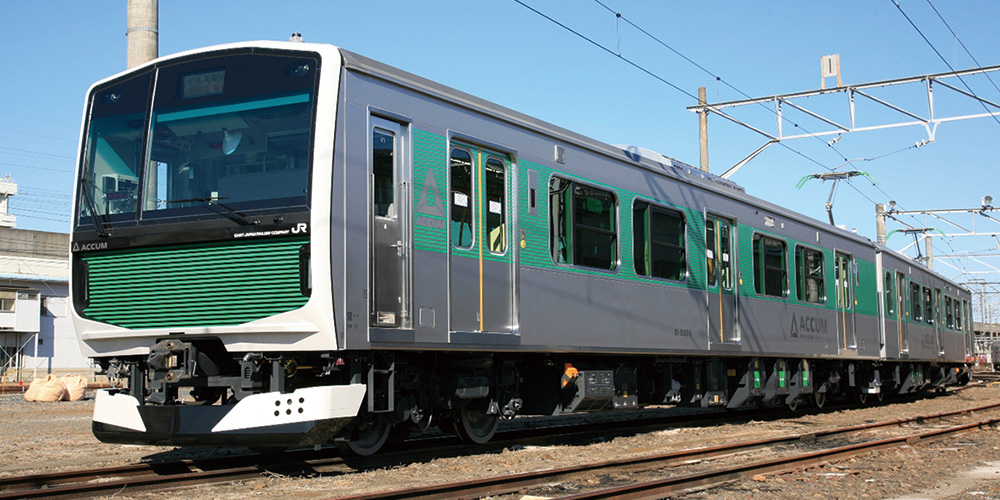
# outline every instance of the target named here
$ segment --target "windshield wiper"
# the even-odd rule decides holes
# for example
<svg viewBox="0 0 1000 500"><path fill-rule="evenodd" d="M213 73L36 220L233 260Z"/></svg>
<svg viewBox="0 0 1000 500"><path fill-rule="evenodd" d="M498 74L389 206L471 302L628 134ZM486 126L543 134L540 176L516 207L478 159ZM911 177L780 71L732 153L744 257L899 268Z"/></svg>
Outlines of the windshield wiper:
<svg viewBox="0 0 1000 500"><path fill-rule="evenodd" d="M241 224L246 225L255 226L260 224L260 219L250 219L241 213L224 204L217 202L221 199L228 199L225 197L213 197L209 198L202 197L177 200L168 200L167 203L201 202L211 209L218 206L224 210L212 210L215 212Z"/></svg>
<svg viewBox="0 0 1000 500"><path fill-rule="evenodd" d="M96 203L91 194L89 186L97 187L86 177L82 179L83 185L83 194L92 218L99 237L104 238L110 237L110 220L107 214L99 211ZM101 219L98 222L98 213Z"/></svg>

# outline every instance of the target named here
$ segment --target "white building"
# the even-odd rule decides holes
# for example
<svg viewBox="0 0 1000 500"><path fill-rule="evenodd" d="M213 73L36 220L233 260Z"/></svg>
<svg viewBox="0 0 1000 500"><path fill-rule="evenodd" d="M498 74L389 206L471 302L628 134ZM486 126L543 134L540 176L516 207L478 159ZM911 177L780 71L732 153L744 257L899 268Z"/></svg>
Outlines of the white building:
<svg viewBox="0 0 1000 500"><path fill-rule="evenodd" d="M10 227L0 227L0 382L30 381L35 376L71 373L90 375L95 371L90 360L82 355L69 314L68 284L69 280L69 234L14 229Z"/></svg>

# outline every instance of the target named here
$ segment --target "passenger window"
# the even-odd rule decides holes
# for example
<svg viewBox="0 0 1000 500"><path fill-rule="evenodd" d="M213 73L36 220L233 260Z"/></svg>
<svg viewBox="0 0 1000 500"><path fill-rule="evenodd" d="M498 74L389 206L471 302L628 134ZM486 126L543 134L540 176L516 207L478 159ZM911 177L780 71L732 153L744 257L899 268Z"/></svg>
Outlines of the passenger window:
<svg viewBox="0 0 1000 500"><path fill-rule="evenodd" d="M706 237L705 241L706 245L707 286L712 287L717 286L718 275L716 263L717 258L716 255L717 250L716 247L716 221L709 219L706 225Z"/></svg>
<svg viewBox="0 0 1000 500"><path fill-rule="evenodd" d="M719 250L720 254L718 270L720 274L722 287L726 290L732 290L733 286L732 270L733 260L730 254L733 248L731 243L732 233L732 227L729 222L719 221Z"/></svg>
<svg viewBox="0 0 1000 500"><path fill-rule="evenodd" d="M585 185L553 176L550 182L550 250L554 262L604 269L613 269L617 262L616 198L613 192Z"/></svg>
<svg viewBox="0 0 1000 500"><path fill-rule="evenodd" d="M920 299L920 284L910 282L910 315L913 316L913 321L923 321L924 317L924 307Z"/></svg>
<svg viewBox="0 0 1000 500"><path fill-rule="evenodd" d="M637 201L633 209L634 257L637 274L659 278L681 281L685 279L687 274L686 262L685 219L680 212Z"/></svg>
<svg viewBox="0 0 1000 500"><path fill-rule="evenodd" d="M474 209L472 193L472 156L468 150L461 148L454 148L451 152L450 165L451 187L451 237L453 245L460 248L472 248L474 236L472 218Z"/></svg>
<svg viewBox="0 0 1000 500"><path fill-rule="evenodd" d="M887 317L894 317L895 313L895 305L897 302L893 285L892 273L887 271L884 278L884 304Z"/></svg>
<svg viewBox="0 0 1000 500"><path fill-rule="evenodd" d="M934 324L934 307L933 300L930 288L924 286L923 290L924 294L924 300L925 314L924 318L927 324Z"/></svg>
<svg viewBox="0 0 1000 500"><path fill-rule="evenodd" d="M823 257L822 252L806 247L798 246L796 254L797 296L800 301L820 304L826 302Z"/></svg>
<svg viewBox="0 0 1000 500"><path fill-rule="evenodd" d="M784 241L758 234L754 234L753 241L754 280L755 291L759 294L780 297L785 297L787 293L786 245Z"/></svg>
<svg viewBox="0 0 1000 500"><path fill-rule="evenodd" d="M373 207L375 216L395 218L394 195L394 138L391 132L375 128L372 135L372 155L374 180Z"/></svg>
<svg viewBox="0 0 1000 500"><path fill-rule="evenodd" d="M710 217L706 221L706 249L707 285L711 288L721 285L724 290L732 290L732 258L731 253L732 249L731 240L732 229L731 222Z"/></svg>
<svg viewBox="0 0 1000 500"><path fill-rule="evenodd" d="M835 255L835 264L834 268L835 272L836 296L836 306L838 310L848 311L852 309L854 305L853 293L857 282L852 287L851 276L856 274L851 256L837 252Z"/></svg>
<svg viewBox="0 0 1000 500"><path fill-rule="evenodd" d="M955 329L961 331L962 331L963 327L962 318L962 313L963 309L957 298L953 303L954 308L955 322Z"/></svg>
<svg viewBox="0 0 1000 500"><path fill-rule="evenodd" d="M955 327L953 311L953 303L951 297L945 296L945 308L946 324L947 328L952 329Z"/></svg>

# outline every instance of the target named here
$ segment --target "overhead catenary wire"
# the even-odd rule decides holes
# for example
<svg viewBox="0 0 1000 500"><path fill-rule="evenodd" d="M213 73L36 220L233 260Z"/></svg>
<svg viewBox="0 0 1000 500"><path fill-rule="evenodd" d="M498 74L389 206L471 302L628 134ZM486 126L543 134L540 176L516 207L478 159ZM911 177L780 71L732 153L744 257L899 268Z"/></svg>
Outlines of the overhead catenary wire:
<svg viewBox="0 0 1000 500"><path fill-rule="evenodd" d="M617 19L625 22L655 42L699 69L713 78L718 82L728 87L748 99L753 99L750 95L745 92L697 62L630 20L620 13L610 8L600 0L593 0L599 5L609 12L614 14ZM824 140L793 121L786 116L781 116L781 119L796 128L800 129L806 134L826 144L844 161L848 161L845 155L841 153L838 149L831 144L827 144ZM757 105L777 116L777 112L761 102ZM620 32L619 34L619 57L620 55ZM819 163L810 158L806 158L816 163ZM788 148L786 144L781 144L785 147ZM830 168L821 164L824 168Z"/></svg>
<svg viewBox="0 0 1000 500"><path fill-rule="evenodd" d="M953 73L958 73L947 60L920 29L903 10L898 0L890 0L904 17L907 21L928 45L939 58ZM978 97L961 75L955 75L966 89L980 104L983 108L994 120L1000 126L1000 119L986 105L981 98Z"/></svg>
<svg viewBox="0 0 1000 500"><path fill-rule="evenodd" d="M926 0L928 4L942 22L948 29L966 53L973 61L978 69L983 67L961 40L956 32L951 27L949 23L944 18L930 0ZM988 73L984 73L984 75L998 92L1000 92L1000 88L993 80Z"/></svg>
<svg viewBox="0 0 1000 500"><path fill-rule="evenodd" d="M29 155L46 157L70 160L75 162L76 158L75 157L42 152L23 149L8 147L4 146L0 146L0 150L1 149L13 152L12 154L17 154L22 156Z"/></svg>
<svg viewBox="0 0 1000 500"><path fill-rule="evenodd" d="M51 171L65 173L69 174L72 173L72 168L68 169L52 168L21 164L12 163L4 162L0 162L0 166L1 165L12 167L23 168L38 170Z"/></svg>
<svg viewBox="0 0 1000 500"><path fill-rule="evenodd" d="M600 0L593 0L599 5L609 12L615 14L616 19L625 22L655 42L728 87L748 99L753 99L750 95L673 47L618 12L612 9ZM782 117L785 121L802 130L828 146L847 164L853 165L853 161L871 161L920 147L919 145L913 145L874 157L860 160L850 160L832 144L827 143L820 138L786 117ZM837 167L832 168L813 159L784 144L781 145L831 172L835 171ZM874 204L877 203L862 192L847 179L848 185L857 192ZM888 198L892 198L881 188L872 180L872 185ZM762 103L757 104L772 114L776 114L776 112ZM620 55L620 31L619 33L619 57Z"/></svg>
<svg viewBox="0 0 1000 500"><path fill-rule="evenodd" d="M593 0L599 5L609 12L616 16L616 26L618 27L619 55L621 54L621 37L620 24L622 20L655 42L673 53L712 77L717 81L748 99L752 99L748 94L722 78L705 67L679 51L651 33L618 12L612 9L600 0ZM835 141L826 144L839 156L843 159L845 163L841 165L853 165L855 161L871 161L883 158L912 149L918 148L926 144L926 142L918 143L914 145L869 158L854 160L848 160L847 157L834 146ZM931 0L926 0L938 15L941 20L948 28L963 47L967 53L980 68L981 66L971 53L965 46L934 6L931 4ZM792 121L785 116L781 116L782 120L802 130L808 135L822 141L822 139ZM876 204L876 202L869 197L856 186L852 184L850 179L843 179L847 181L848 185L871 203ZM876 183L873 179L869 178L871 185L889 199L894 199L886 191ZM763 107L771 113L776 114L774 110L765 106L762 101L757 104ZM892 218L903 225L911 228L914 227L896 218ZM832 169L824 165L819 165L831 172L835 171L837 167ZM972 92L967 83L962 79L962 83ZM994 87L998 88L991 78L987 75ZM781 144L790 150L798 152L784 144ZM915 216L911 215L914 220L917 220ZM954 73L954 68L949 67ZM980 103L985 109L985 104ZM835 181L834 189L837 186ZM833 192L830 197L834 196Z"/></svg>
<svg viewBox="0 0 1000 500"><path fill-rule="evenodd" d="M624 21L655 42L728 87L748 99L753 99L750 95L673 47L618 12L612 9L600 0L593 0L599 5L609 12L614 14L619 21ZM781 116L783 120L825 144L847 164L853 165L854 160L850 160L831 143L828 143L791 120L785 116ZM832 172L836 169L823 164L782 143L783 146L825 169ZM915 148L920 146L910 146L892 152L864 160L870 161ZM848 184L856 191L874 204L875 202L862 193L848 180ZM776 114L776 112L762 103L757 104L772 114ZM885 196L890 197L884 190L878 188ZM619 56L620 54L620 31L619 34ZM873 182L873 186L879 187Z"/></svg>
<svg viewBox="0 0 1000 500"><path fill-rule="evenodd" d="M620 59L628 64L688 97L697 100L696 96L623 55L618 51L609 48L520 0L513 0L518 4L554 24L607 53ZM624 21L669 50L670 50L690 63L746 97L751 97L692 59L686 56L598 0L594 0L602 7L615 15L617 20ZM789 151L818 166L832 173L835 169L780 141L778 143ZM814 137L826 144L847 163L851 162L836 148L824 141L796 123L785 118L791 125ZM873 205L878 203L852 183L848 181L850 187ZM915 146L911 146L877 157L879 158L905 151ZM776 113L771 109L764 106L769 112ZM882 193L888 196L884 191L879 188Z"/></svg>
<svg viewBox="0 0 1000 500"><path fill-rule="evenodd" d="M571 33L609 54L616 57L642 72L681 93L697 101L697 96L685 90L661 76L623 55L619 55L615 50L609 48L549 16L520 0L512 0L518 4ZM783 143L779 142L780 145L792 152L808 161L828 170L832 170L830 166L825 165L821 162ZM792 123L795 127L800 128L798 124ZM801 129L808 134L813 135L804 129Z"/></svg>
<svg viewBox="0 0 1000 500"><path fill-rule="evenodd" d="M520 5L582 39L613 56L617 57L628 64L651 77L669 86L679 92L697 101L697 96L694 95L624 56L620 55L613 50L609 48L547 15L520 0L512 0Z"/></svg>

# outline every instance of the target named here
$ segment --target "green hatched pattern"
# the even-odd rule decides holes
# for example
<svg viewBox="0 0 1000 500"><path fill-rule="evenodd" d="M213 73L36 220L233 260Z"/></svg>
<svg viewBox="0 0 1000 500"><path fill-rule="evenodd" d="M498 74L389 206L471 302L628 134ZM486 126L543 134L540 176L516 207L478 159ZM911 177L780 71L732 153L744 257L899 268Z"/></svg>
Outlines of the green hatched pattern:
<svg viewBox="0 0 1000 500"><path fill-rule="evenodd" d="M443 253L448 252L448 237L447 228L450 223L447 217L449 199L448 180L447 138L430 132L415 129L413 134L414 150L413 159L414 211L414 245L415 249ZM513 252L511 246L518 244L517 235L508 235L509 243L507 251L502 254L495 254L484 248L483 260L511 263L513 259ZM457 249L454 254L467 257L473 256L478 257L478 246L473 246L471 250ZM492 154L503 159L509 177L512 170L509 159L504 154ZM513 182L508 176L506 197L509 201L513 195ZM484 149L482 153L483 163L491 152ZM464 145L474 152L478 151L477 147ZM512 215L506 214L509 221ZM482 210L482 205L476 205Z"/></svg>
<svg viewBox="0 0 1000 500"><path fill-rule="evenodd" d="M415 220L413 236L415 249L439 252L447 252L447 206L448 200L447 183L446 138L437 134L415 129L413 133L413 154L414 214Z"/></svg>
<svg viewBox="0 0 1000 500"><path fill-rule="evenodd" d="M516 245L520 245L523 239L524 247L519 249L519 258L521 266L534 267L556 268L549 253L549 232L548 223L549 219L548 180L553 170L548 168L520 158L518 172L520 177L518 184L523 192L517 196L519 217L518 225L520 233L515 236ZM528 215L530 210L528 188L527 170L535 170L537 174L537 185L536 200L537 216Z"/></svg>
<svg viewBox="0 0 1000 500"><path fill-rule="evenodd" d="M301 294L299 253L307 238L279 240L213 243L111 251L82 257L89 267L89 305L83 313L91 319L127 328L156 328L237 325L295 309L305 304L308 299Z"/></svg>
<svg viewBox="0 0 1000 500"><path fill-rule="evenodd" d="M561 173L545 166L521 159L519 184L524 192L519 197L519 226L525 237L525 247L520 252L520 263L525 266L561 269L585 274L602 275L615 275L619 278L654 283L667 286L677 286L695 289L705 289L705 248L703 239L695 236L705 232L705 218L701 212L651 198L639 197L636 193L587 179ZM549 245L550 240L548 181L553 174L572 180L577 180L613 191L618 198L618 229L620 266L614 271L595 270L583 267L559 266L552 261ZM632 229L632 208L636 198L684 212L687 226L687 256L688 278L683 283L652 278L637 274L634 267ZM537 198L538 216L529 216L527 170L537 170L538 187Z"/></svg>
<svg viewBox="0 0 1000 500"><path fill-rule="evenodd" d="M485 224L483 220L486 208L483 201L483 194L478 191L483 187L477 183L483 179L476 177L473 188L476 200L475 205L477 213L476 220L481 223L474 230L476 240L471 249L451 248L451 255L469 258L479 258L479 245L482 241ZM513 180L510 176L512 172L510 160L506 154L493 152L491 150L453 140L452 147L459 146L469 149L475 157L474 162L485 164L490 156L503 160L506 178L506 194L507 206L511 205L510 201L513 194ZM510 247L518 244L518 240L508 233L509 246L504 253L496 254L490 251L484 245L482 257L485 261L512 263L514 251ZM509 212L505 214L505 225L509 227L509 221L513 220L512 216ZM482 175L484 166L480 165L477 176ZM449 191L447 201L451 202ZM444 239L447 243L447 234Z"/></svg>
<svg viewBox="0 0 1000 500"><path fill-rule="evenodd" d="M740 296L777 301L793 301L807 306L831 310L836 309L835 252L772 233L748 226L741 226L740 231L739 252L741 277L740 284ZM789 295L785 298L780 298L757 294L754 287L754 276L752 238L755 233L771 236L786 242L786 258L789 283ZM824 281L826 293L826 303L816 304L797 301L797 288L798 284L795 261L795 247L800 244L813 249L822 250L825 270ZM877 315L878 301L875 279L877 279L875 263L855 258L858 268L858 276L859 282L855 288L856 313L871 316Z"/></svg>
<svg viewBox="0 0 1000 500"><path fill-rule="evenodd" d="M855 288L856 300L857 302L856 313L874 316L878 314L877 273L875 263L858 259L854 259L858 267L858 277L859 283Z"/></svg>
<svg viewBox="0 0 1000 500"><path fill-rule="evenodd" d="M819 248L813 245L760 229L744 225L739 228L739 243L740 295L746 297L752 297L765 300L784 301L793 301L803 305L831 310L836 309L836 283L833 264L834 260L834 252L830 250ZM788 296L784 298L769 296L756 293L754 281L754 269L752 240L755 233L770 236L786 243L786 266L788 281ZM823 255L824 277L824 284L826 300L822 305L798 300L798 283L795 256L796 247L800 245L821 251Z"/></svg>

